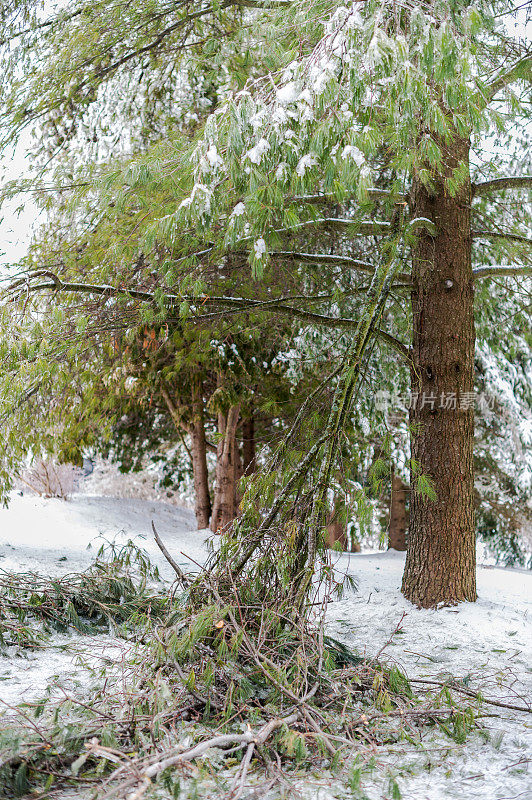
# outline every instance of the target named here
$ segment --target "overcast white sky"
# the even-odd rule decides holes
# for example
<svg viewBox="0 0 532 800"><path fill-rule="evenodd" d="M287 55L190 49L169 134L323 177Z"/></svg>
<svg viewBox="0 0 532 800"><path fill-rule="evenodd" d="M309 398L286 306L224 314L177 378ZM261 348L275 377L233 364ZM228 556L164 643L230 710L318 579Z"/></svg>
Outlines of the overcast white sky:
<svg viewBox="0 0 532 800"><path fill-rule="evenodd" d="M30 196L23 195L16 200L4 204L0 210L0 270L4 271L6 265L17 263L26 253L31 236L32 228L38 217L38 211ZM9 149L0 160L0 186L11 180L26 176L28 174L29 156L27 149L29 141L28 137L23 137L15 150ZM23 206L22 211L18 210L20 206Z"/></svg>

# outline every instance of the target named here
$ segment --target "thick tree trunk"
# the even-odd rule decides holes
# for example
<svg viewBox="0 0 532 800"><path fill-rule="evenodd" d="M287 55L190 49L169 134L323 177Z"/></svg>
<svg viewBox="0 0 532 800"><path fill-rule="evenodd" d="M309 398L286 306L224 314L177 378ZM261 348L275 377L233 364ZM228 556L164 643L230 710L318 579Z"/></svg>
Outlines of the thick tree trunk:
<svg viewBox="0 0 532 800"><path fill-rule="evenodd" d="M402 588L405 597L420 607L433 607L439 604L476 599L475 553L475 532L473 502L473 445L474 421L472 404L474 347L473 282L471 259L471 189L469 180L452 197L444 182L462 162L468 164L470 142L456 137L449 145L443 147L443 175L435 179L435 187L432 194L416 180L413 189L413 216L430 218L438 229L435 237L422 233L415 248L413 263L413 352L411 421L415 426L412 444L412 456L420 472L432 478L436 499L431 500L415 491L416 473L411 476L410 518L407 556Z"/></svg>
<svg viewBox="0 0 532 800"><path fill-rule="evenodd" d="M200 375L194 375L192 381L192 418L191 429L193 473L195 496L195 512L198 529L208 528L211 514L211 499L210 495L207 462L207 451L205 433L203 396L203 385Z"/></svg>
<svg viewBox="0 0 532 800"><path fill-rule="evenodd" d="M226 418L222 412L218 413L218 431L220 435L217 450L215 493L214 505L211 520L211 530L216 533L221 531L234 521L236 504L235 500L236 486L235 475L236 441L236 432L239 416L239 405L230 408Z"/></svg>
<svg viewBox="0 0 532 800"><path fill-rule="evenodd" d="M408 524L406 505L408 487L392 467L390 505L390 512L388 530L388 549L393 549L399 551L406 551L406 532Z"/></svg>

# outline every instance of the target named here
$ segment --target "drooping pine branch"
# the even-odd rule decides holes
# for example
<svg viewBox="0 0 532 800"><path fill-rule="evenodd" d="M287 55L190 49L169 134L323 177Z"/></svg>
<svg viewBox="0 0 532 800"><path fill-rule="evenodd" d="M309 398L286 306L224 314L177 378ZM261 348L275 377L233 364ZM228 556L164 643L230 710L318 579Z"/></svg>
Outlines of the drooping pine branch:
<svg viewBox="0 0 532 800"><path fill-rule="evenodd" d="M344 359L344 370L340 377L335 393L326 431L327 438L317 481L317 490L314 492L310 517L307 525L306 558L301 562L306 568L306 573L301 582L298 592L298 598L300 603L312 580L320 523L322 519L333 464L339 445L339 436L344 426L361 370L364 353L372 332L378 325L396 273L399 268L398 247L403 233L402 226L404 209L402 205L395 213L390 227L392 234L383 246L381 263L375 272L368 293L368 301L365 309L360 318L352 343ZM415 228L418 221L414 220L409 226Z"/></svg>
<svg viewBox="0 0 532 800"><path fill-rule="evenodd" d="M278 259L320 265L341 266L345 266L358 271L370 274L374 274L375 268L373 264L346 255L318 254L294 251L273 251L269 254L271 259ZM410 285L411 281L411 277L406 273L397 273L396 278L397 282L401 282L405 285Z"/></svg>
<svg viewBox="0 0 532 800"><path fill-rule="evenodd" d="M472 184L472 193L473 197L483 196L490 193L510 189L518 189L523 188L528 189L532 189L532 175L526 175L517 177L511 176L503 177L474 184Z"/></svg>
<svg viewBox="0 0 532 800"><path fill-rule="evenodd" d="M293 197L294 201L314 205L318 205L338 202L337 197L329 193L318 193L310 195L300 195ZM391 199L395 201L406 201L406 195L402 193L396 193L391 190L370 187L363 191L371 200L387 199ZM346 201L351 198L345 197Z"/></svg>
<svg viewBox="0 0 532 800"><path fill-rule="evenodd" d="M472 238L476 238L499 239L526 245L532 245L532 238L527 237L522 235L505 232L479 230L472 232Z"/></svg>
<svg viewBox="0 0 532 800"><path fill-rule="evenodd" d="M314 442L306 454L285 478L275 497L268 505L268 511L257 528L254 509L249 509L251 515L248 526L245 515L238 523L236 535L236 548L231 565L232 576L239 575L258 550L264 537L270 536L272 528L283 524L283 520L298 519L293 562L290 568L289 588L295 609L304 606L314 573L319 534L332 470L356 388L366 362L368 344L375 334L393 282L402 260L399 256L399 249L404 233L402 221L403 206L394 215L391 235L384 244L380 264L374 274L365 306L358 317L351 342L342 362L327 424L324 431ZM314 471L316 478L310 479L311 487L307 493L311 503L310 508L302 509L301 519L296 510L301 485ZM420 227L419 219L412 222L413 229ZM223 571L224 565L220 562L217 567Z"/></svg>
<svg viewBox="0 0 532 800"><path fill-rule="evenodd" d="M346 233L350 236L363 236L384 235L390 230L390 223L382 220L357 220L329 217L317 218L319 219L306 220L287 227L276 229L272 232L279 235L296 233L311 228L316 228L325 231L338 231ZM253 237L247 236L240 240L241 242L252 241Z"/></svg>
<svg viewBox="0 0 532 800"><path fill-rule="evenodd" d="M505 265L494 265L492 266L488 266L478 267L473 269L473 275L475 279L480 279L492 277L502 277L506 276L521 277L525 277L532 274L532 265L521 265L517 266Z"/></svg>
<svg viewBox="0 0 532 800"><path fill-rule="evenodd" d="M224 315L231 311L238 313L261 312L277 313L320 326L348 330L356 330L358 324L356 320L325 315L285 304L302 299L307 302L331 300L331 295L307 296L303 295L283 297L263 301L231 296L196 296L168 294L164 297L165 308L179 307L184 302L189 303L193 315L192 320L196 322L206 322ZM55 293L67 293L95 295L106 297L121 297L155 303L155 293L138 289L115 287L108 285L97 285L74 282L65 282L52 272L43 270L32 274L38 277L47 277L43 283L31 284L31 274L12 283L5 292L6 296L18 297L20 293L45 291L49 290ZM409 350L401 341L379 329L374 331L374 335L389 345L409 363L410 359ZM194 308L200 311L206 307L218 307L219 311L208 314L194 315ZM404 283L393 284L390 288L404 288ZM362 287L357 293L366 292L368 287Z"/></svg>
<svg viewBox="0 0 532 800"><path fill-rule="evenodd" d="M486 105L495 98L499 91L519 80L532 80L532 55L527 55L521 59L508 69L504 69L488 86L480 95Z"/></svg>

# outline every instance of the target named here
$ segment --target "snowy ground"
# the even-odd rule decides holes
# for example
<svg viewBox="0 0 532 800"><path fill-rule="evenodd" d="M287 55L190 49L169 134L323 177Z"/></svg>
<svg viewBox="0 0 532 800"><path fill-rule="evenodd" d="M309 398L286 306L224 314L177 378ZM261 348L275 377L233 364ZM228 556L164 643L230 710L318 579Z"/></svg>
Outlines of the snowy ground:
<svg viewBox="0 0 532 800"><path fill-rule="evenodd" d="M206 534L196 532L193 512L163 502L131 498L94 497L80 494L67 502L55 499L43 499L26 493L22 496L14 492L8 509L0 508L0 571L38 572L47 576L56 576L84 570L89 566L100 546L107 542L125 543L131 539L148 552L151 561L158 566L162 577L171 580L173 573L150 536L152 520L179 563L188 570L192 563L180 552L186 543L186 553L196 561L204 558ZM84 675L83 663L93 664L117 654L117 642L110 637L70 636L55 634L50 647L27 653L23 657L13 658L14 649L0 657L0 702L12 704L37 698L53 682L54 676L68 674L70 688Z"/></svg>
<svg viewBox="0 0 532 800"><path fill-rule="evenodd" d="M341 562L359 580L358 592L332 605L330 611L331 631L355 648L375 655L392 637L382 656L397 662L409 677L441 680L447 677L467 679L473 689L482 688L484 695L515 705L530 705L532 698L532 574L522 571L479 566L477 570L478 601L440 610L422 610L414 608L399 594L405 555L387 551L380 554L342 557ZM490 800L530 800L532 796L532 771L528 769L532 751L532 715L503 709L491 708L501 716L486 720L490 738L487 742L474 735L463 747L451 747L443 766L436 766L439 757L428 749L426 755L427 769L415 776L400 775L405 763L404 753L398 747L397 758L388 760L397 770L404 797L426 800L442 797ZM370 797L384 796L367 792ZM398 632L392 636L398 623Z"/></svg>
<svg viewBox="0 0 532 800"><path fill-rule="evenodd" d="M485 695L513 703L530 704L532 688L532 573L479 566L478 573L479 602L435 611L416 610L402 598L399 590L404 559L400 553L341 555L338 566L356 576L359 590L330 605L330 632L358 650L375 656L390 639L382 657L395 660L411 678L439 679L449 676L468 679L473 688L481 687ZM186 554L197 562L204 557L206 534L195 532L192 512L160 501L78 495L68 502L14 495L10 508L0 510L0 569L58 575L86 568L103 539L146 537L141 543L165 576L170 577L169 569L149 535L152 520L178 562L190 566ZM414 800L465 799L500 800L532 800L532 775L528 768L532 743L532 715L491 707L496 716L486 720L488 736L473 735L464 746L446 743L446 758L429 738L425 750L414 755L399 747L377 755L377 767L393 771L404 797ZM13 652L0 656L0 700L10 705L37 697L58 677L72 687L84 678L80 655L90 651L90 663L117 656L118 644L109 637L56 637L50 646L23 657ZM317 780L302 793L317 798L346 797L345 789L335 788L334 782ZM365 787L368 798L389 798L389 790L380 777L369 775Z"/></svg>

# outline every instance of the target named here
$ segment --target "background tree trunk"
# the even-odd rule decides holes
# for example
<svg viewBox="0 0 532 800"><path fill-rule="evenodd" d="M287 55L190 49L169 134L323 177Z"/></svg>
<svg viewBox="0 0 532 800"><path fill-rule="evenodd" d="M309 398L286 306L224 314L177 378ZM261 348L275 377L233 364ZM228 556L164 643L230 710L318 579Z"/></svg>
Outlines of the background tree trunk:
<svg viewBox="0 0 532 800"><path fill-rule="evenodd" d="M413 260L413 363L411 379L413 398L410 419L416 427L412 443L412 456L422 473L431 477L436 495L435 501L415 492L416 474L411 475L410 519L407 555L402 590L406 598L421 607L433 607L439 604L476 600L475 550L475 531L473 501L473 447L474 419L472 406L474 345L473 282L471 259L471 188L469 177L453 197L444 182L461 163L469 164L469 141L456 137L449 145L441 145L443 158L442 175L435 177L434 191L430 192L418 181L414 181L412 203L413 216L430 218L438 228L435 238L423 232L418 237Z"/></svg>
<svg viewBox="0 0 532 800"><path fill-rule="evenodd" d="M218 412L218 432L220 436L217 448L216 478L214 503L211 521L211 530L216 533L221 531L235 519L235 494L236 490L235 473L236 439L236 432L239 416L239 405L231 406L226 417L222 412Z"/></svg>
<svg viewBox="0 0 532 800"><path fill-rule="evenodd" d="M240 508L240 503L242 499L239 483L244 474L243 459L240 450L239 441L235 431L234 448L234 462L233 466L234 472L235 489L234 494L234 519L238 516Z"/></svg>
<svg viewBox="0 0 532 800"><path fill-rule="evenodd" d="M392 467L391 481L390 512L388 530L388 548L400 551L406 551L406 532L408 524L406 505L408 487Z"/></svg>
<svg viewBox="0 0 532 800"><path fill-rule="evenodd" d="M249 475L254 473L256 469L256 453L255 446L254 413L252 408L247 416L242 420L242 449L243 475Z"/></svg>
<svg viewBox="0 0 532 800"><path fill-rule="evenodd" d="M343 501L337 500L327 522L326 546L332 549L336 543L340 543L342 551L360 552L360 544L351 536L351 542L349 542L347 529L347 525L342 521L344 506Z"/></svg>
<svg viewBox="0 0 532 800"><path fill-rule="evenodd" d="M211 511L211 505L206 454L207 450L206 443L203 398L203 383L200 374L193 374L191 382L192 390L192 420L190 424L185 424L182 411L171 396L166 386L161 385L161 394L167 406L176 429L183 442L192 463L195 498L195 512L198 529L208 528ZM189 450L183 439L183 432L191 435L191 449Z"/></svg>
<svg viewBox="0 0 532 800"><path fill-rule="evenodd" d="M192 450L193 473L195 496L195 512L198 529L208 528L211 514L211 501L208 474L204 416L203 383L200 374L195 374L192 379L192 419L191 428Z"/></svg>
<svg viewBox="0 0 532 800"><path fill-rule="evenodd" d="M327 525L327 530L326 543L327 547L332 549L336 543L340 543L342 551L347 551L347 536L345 526L335 518L336 516L335 512L333 512Z"/></svg>

